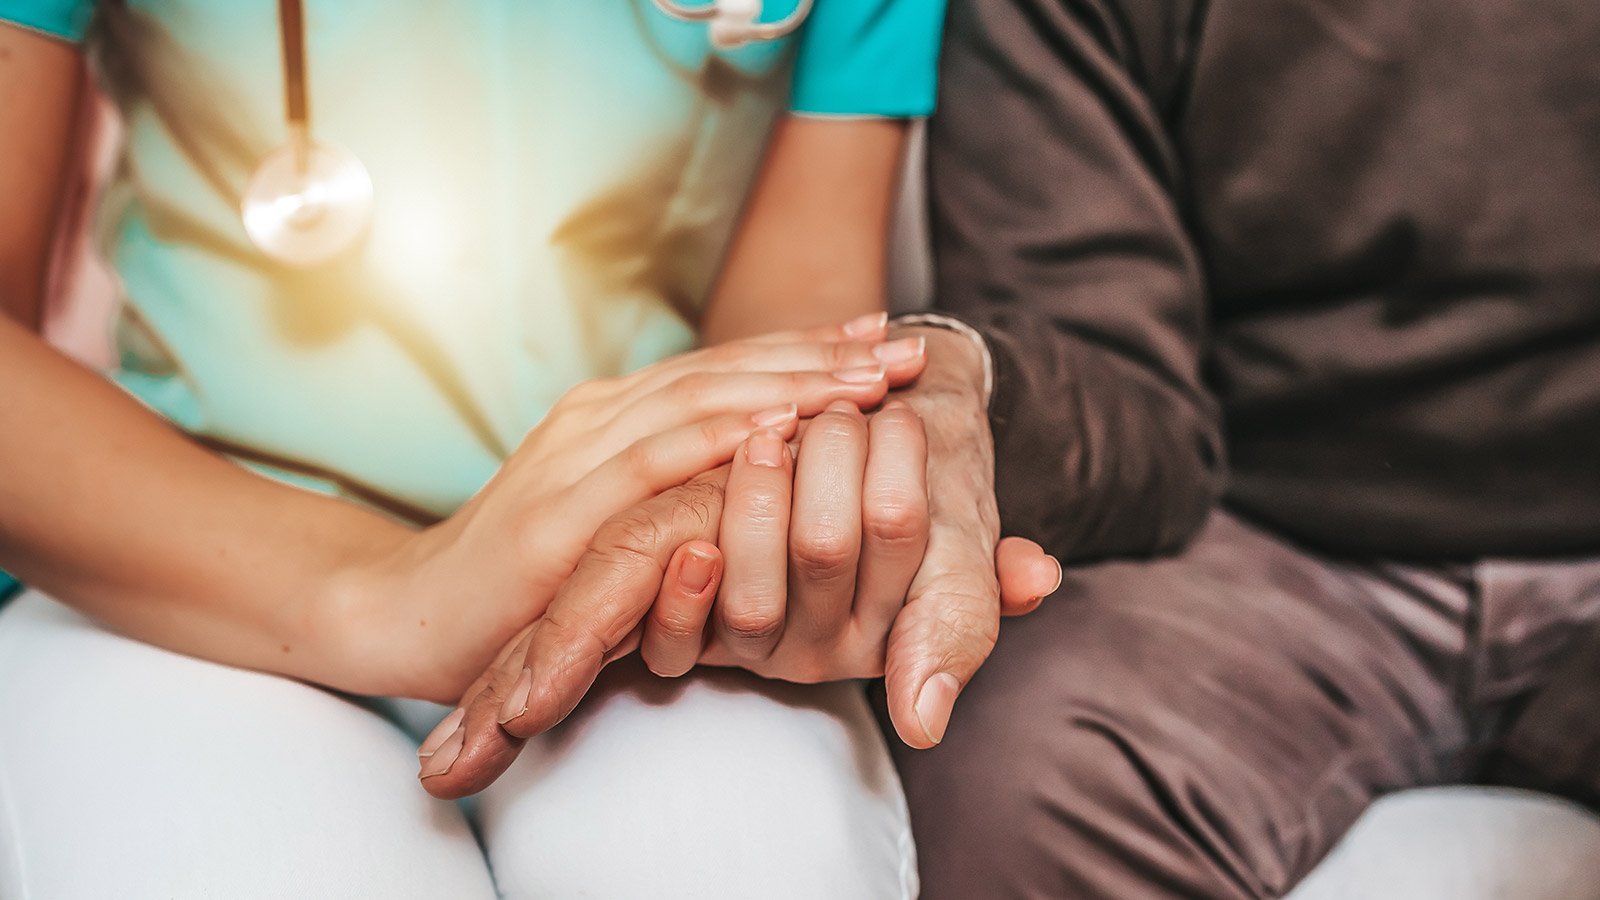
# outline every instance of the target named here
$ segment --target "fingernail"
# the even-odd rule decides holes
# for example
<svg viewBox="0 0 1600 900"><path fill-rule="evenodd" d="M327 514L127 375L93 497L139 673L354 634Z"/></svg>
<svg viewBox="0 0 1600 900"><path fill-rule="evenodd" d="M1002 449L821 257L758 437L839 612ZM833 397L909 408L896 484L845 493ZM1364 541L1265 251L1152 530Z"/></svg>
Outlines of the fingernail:
<svg viewBox="0 0 1600 900"><path fill-rule="evenodd" d="M1064 570L1059 560L1052 556L1048 559L1054 564L1056 571L1056 575L1054 584L1050 590L1046 592L1045 596L1055 593L1061 586L1064 580Z"/></svg>
<svg viewBox="0 0 1600 900"><path fill-rule="evenodd" d="M465 729L459 725L423 764L419 772L419 779L434 777L448 773L464 747Z"/></svg>
<svg viewBox="0 0 1600 900"><path fill-rule="evenodd" d="M825 408L824 412L849 413L856 413L860 411L859 407L855 404L844 400L836 400L831 403Z"/></svg>
<svg viewBox="0 0 1600 900"><path fill-rule="evenodd" d="M465 710L458 707L444 719L431 731L418 750L419 759L426 759L432 756L439 748L461 724L465 715Z"/></svg>
<svg viewBox="0 0 1600 900"><path fill-rule="evenodd" d="M843 332L847 337L858 338L865 337L876 333L886 326L888 316L886 312L880 312L861 316L846 323L842 327Z"/></svg>
<svg viewBox="0 0 1600 900"><path fill-rule="evenodd" d="M499 724L503 725L527 712L532 683L532 669L524 666L502 705L497 720Z"/></svg>
<svg viewBox="0 0 1600 900"><path fill-rule="evenodd" d="M846 383L857 384L867 384L882 381L885 376L885 368L881 365L845 369L834 373L835 378Z"/></svg>
<svg viewBox="0 0 1600 900"><path fill-rule="evenodd" d="M916 715L927 737L936 744L942 741L952 712L954 703L960 691L960 685L955 677L947 673L937 673L925 683L918 696L915 706Z"/></svg>
<svg viewBox="0 0 1600 900"><path fill-rule="evenodd" d="M792 403L760 412L752 416L752 421L759 426L769 428L775 428L783 425L797 417L797 404Z"/></svg>
<svg viewBox="0 0 1600 900"><path fill-rule="evenodd" d="M679 576L682 587L690 593L697 595L706 590L715 575L716 569L716 557L699 548L691 546L682 565Z"/></svg>
<svg viewBox="0 0 1600 900"><path fill-rule="evenodd" d="M781 468L786 461L788 451L783 439L774 431L762 431L751 437L747 444L746 451L747 460L753 465L768 467Z"/></svg>
<svg viewBox="0 0 1600 900"><path fill-rule="evenodd" d="M896 340L873 347L872 352L876 358L886 365L900 364L912 361L922 356L926 349L926 337L915 337Z"/></svg>

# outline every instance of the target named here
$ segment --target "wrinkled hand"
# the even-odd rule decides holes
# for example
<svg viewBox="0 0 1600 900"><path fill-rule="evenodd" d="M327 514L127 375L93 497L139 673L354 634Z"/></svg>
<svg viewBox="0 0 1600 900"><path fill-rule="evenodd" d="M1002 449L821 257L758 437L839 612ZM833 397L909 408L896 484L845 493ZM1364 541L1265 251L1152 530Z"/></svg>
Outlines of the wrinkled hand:
<svg viewBox="0 0 1600 900"><path fill-rule="evenodd" d="M722 554L712 541L730 526L723 509L729 474L726 468L695 479L610 520L601 530L546 614L511 641L464 698L462 708L446 720L423 747L422 783L436 796L457 797L483 789L511 764L523 740L558 723L576 706L605 664L631 651L653 628L682 638L678 653L703 629L723 576ZM981 361L962 337L940 333L930 338L946 345L951 362L906 399L940 430L931 435L928 477L934 486L926 556L911 585L909 600L892 622L886 667L892 718L903 740L915 747L931 746L941 740L957 695L993 648L1001 612L1026 613L1060 584L1060 566L1033 543L1013 538L1000 543L992 485L992 449L980 395ZM784 677L780 662L766 659L772 677ZM740 629L741 639L770 630ZM782 517L769 507L763 517L775 522ZM742 461L754 467L747 442ZM653 605L649 627L639 627ZM817 676L814 667L794 680Z"/></svg>
<svg viewBox="0 0 1600 900"><path fill-rule="evenodd" d="M912 748L929 748L942 740L959 694L990 655L997 638L1001 614L1027 614L1061 585L1061 565L1030 540L999 539L999 516L995 498L993 446L983 392L983 359L968 337L930 327L914 331L927 339L929 365L917 383L899 396L924 419L929 440L928 463L931 526L926 554L889 636L885 677L889 712L899 737Z"/></svg>
<svg viewBox="0 0 1600 900"><path fill-rule="evenodd" d="M929 528L926 474L926 444L921 421L904 403L891 402L869 419L854 404L839 401L807 424L794 454L777 433L757 433L730 465L717 543L722 559L720 591L711 610L668 586L643 624L641 655L652 671L665 676L681 675L696 664L742 667L765 677L808 683L881 676L887 635L923 557ZM714 552L705 548L694 556L714 563Z"/></svg>
<svg viewBox="0 0 1600 900"><path fill-rule="evenodd" d="M542 613L588 545L590 536L608 517L731 459L749 435L766 427L793 433L800 417L814 415L838 399L875 406L893 385L912 380L924 365L917 340L884 343L882 320L872 317L845 325L771 336L684 354L625 376L588 382L565 394L482 490L446 520L373 549L332 592L339 597L319 631L342 630L350 683L372 693L452 700L481 673L498 647Z"/></svg>

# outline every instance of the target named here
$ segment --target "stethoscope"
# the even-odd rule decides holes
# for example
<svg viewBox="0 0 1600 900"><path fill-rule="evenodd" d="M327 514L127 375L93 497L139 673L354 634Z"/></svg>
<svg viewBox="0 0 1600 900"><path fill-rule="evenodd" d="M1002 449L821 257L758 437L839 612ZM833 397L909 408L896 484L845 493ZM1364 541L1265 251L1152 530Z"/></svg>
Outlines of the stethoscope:
<svg viewBox="0 0 1600 900"><path fill-rule="evenodd" d="M278 7L284 70L285 117L289 142L265 157L248 180L240 204L247 237L265 255L285 265L302 268L320 266L341 257L360 241L371 223L374 185L364 164L349 150L313 138L308 100L303 0L279 0ZM814 0L798 0L795 10L779 21L761 22L765 0L712 0L702 5L690 5L672 0L652 0L663 14L682 21L706 22L712 45L720 49L734 49L753 42L776 40L795 32L809 15Z"/></svg>

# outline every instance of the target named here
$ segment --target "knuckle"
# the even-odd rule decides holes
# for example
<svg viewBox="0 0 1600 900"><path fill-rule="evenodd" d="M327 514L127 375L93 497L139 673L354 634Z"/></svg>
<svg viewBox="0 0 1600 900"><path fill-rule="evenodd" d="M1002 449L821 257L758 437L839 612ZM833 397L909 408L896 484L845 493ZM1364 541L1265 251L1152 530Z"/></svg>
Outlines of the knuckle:
<svg viewBox="0 0 1600 900"><path fill-rule="evenodd" d="M641 559L647 559L654 565L654 552L663 544L665 536L661 521L644 509L636 507L613 516L600 526L590 543L590 553L601 557L609 561L637 565Z"/></svg>
<svg viewBox="0 0 1600 900"><path fill-rule="evenodd" d="M894 405L876 412L873 417L872 423L875 429L882 430L886 429L898 433L910 433L920 437L925 435L925 423L915 411L906 405Z"/></svg>
<svg viewBox="0 0 1600 900"><path fill-rule="evenodd" d="M582 405L594 400L605 392L610 379L592 378L577 383L567 390L554 404L555 408L569 408L573 406Z"/></svg>
<svg viewBox="0 0 1600 900"><path fill-rule="evenodd" d="M629 445L621 453L621 464L628 474L639 479L650 480L660 465L660 456L650 440L644 438Z"/></svg>
<svg viewBox="0 0 1600 900"><path fill-rule="evenodd" d="M748 490L739 500L738 515L741 526L758 528L764 534L771 533L777 526L785 521L789 514L788 497L782 490L764 488Z"/></svg>
<svg viewBox="0 0 1600 900"><path fill-rule="evenodd" d="M687 533L702 535L719 520L724 496L722 484L706 479L697 479L676 487L658 497L659 502L669 503L675 523Z"/></svg>
<svg viewBox="0 0 1600 900"><path fill-rule="evenodd" d="M866 435L865 419L856 409L848 411L827 410L817 416L812 422L806 434L806 442L816 441L832 444L839 444L863 441Z"/></svg>
<svg viewBox="0 0 1600 900"><path fill-rule="evenodd" d="M914 494L886 494L869 498L863 508L863 527L868 539L878 544L894 547L923 544L927 540L930 524L927 497Z"/></svg>
<svg viewBox="0 0 1600 900"><path fill-rule="evenodd" d="M603 658L609 648L607 640L591 628L577 623L571 623L552 615L544 620L544 647L564 648L563 652L557 653L553 660L545 660L546 667L554 667L558 675L581 665L586 661Z"/></svg>
<svg viewBox="0 0 1600 900"><path fill-rule="evenodd" d="M677 380L685 400L697 403L702 400L716 382L717 378L712 372L698 371L686 375Z"/></svg>
<svg viewBox="0 0 1600 900"><path fill-rule="evenodd" d="M697 448L703 451L708 451L723 446L732 435L732 429L726 421L712 420L704 420L696 424L694 436Z"/></svg>
<svg viewBox="0 0 1600 900"><path fill-rule="evenodd" d="M693 610L674 608L664 610L659 605L651 612L651 626L659 637L672 641L681 641L691 639L699 634L702 626L704 610Z"/></svg>
<svg viewBox="0 0 1600 900"><path fill-rule="evenodd" d="M708 530L717 521L720 510L720 488L712 482L692 481L669 489L647 502L614 515L600 526L590 543L590 552L607 555L620 562L642 559L657 567L662 567L661 555L663 550L688 540L706 536Z"/></svg>
<svg viewBox="0 0 1600 900"><path fill-rule="evenodd" d="M784 624L782 615L774 609L750 607L725 610L720 616L719 621L723 629L734 642L745 645L770 643L776 640L781 632Z"/></svg>
<svg viewBox="0 0 1600 900"><path fill-rule="evenodd" d="M812 580L828 580L846 575L853 569L859 550L859 538L845 529L830 525L809 525L797 528L791 540L791 555L793 564L799 574Z"/></svg>
<svg viewBox="0 0 1600 900"><path fill-rule="evenodd" d="M679 376L667 384L661 391L663 401L685 409L696 409L705 396L709 385L709 376L702 372L694 372Z"/></svg>

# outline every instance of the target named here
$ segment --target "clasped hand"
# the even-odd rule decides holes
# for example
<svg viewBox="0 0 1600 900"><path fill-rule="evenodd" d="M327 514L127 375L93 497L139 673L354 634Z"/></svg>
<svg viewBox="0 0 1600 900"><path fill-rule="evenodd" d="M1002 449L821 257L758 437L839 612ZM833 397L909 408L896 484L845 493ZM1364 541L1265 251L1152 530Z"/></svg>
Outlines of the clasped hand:
<svg viewBox="0 0 1600 900"><path fill-rule="evenodd" d="M677 357L622 380L583 387L558 405L489 486L457 515L419 538L421 555L387 567L412 578L452 556L476 556L486 567L456 586L445 646L476 638L477 653L443 653L436 634L432 680L447 683L477 665L459 705L422 747L422 782L435 796L456 797L482 789L510 765L524 739L550 728L573 710L606 663L637 651L657 674L676 677L697 665L740 666L763 676L805 683L888 675L891 715L902 738L915 747L939 741L957 694L993 647L1001 611L1025 612L1059 583L1059 567L1030 541L998 542L986 421L972 391L952 390L949 371L883 404L886 393L923 375L929 358L927 335L887 342L880 316L807 333L772 336ZM511 566L483 560L486 528L519 537ZM772 386L794 402L766 407ZM945 347L953 362L970 348ZM482 648L501 648L487 661Z"/></svg>

